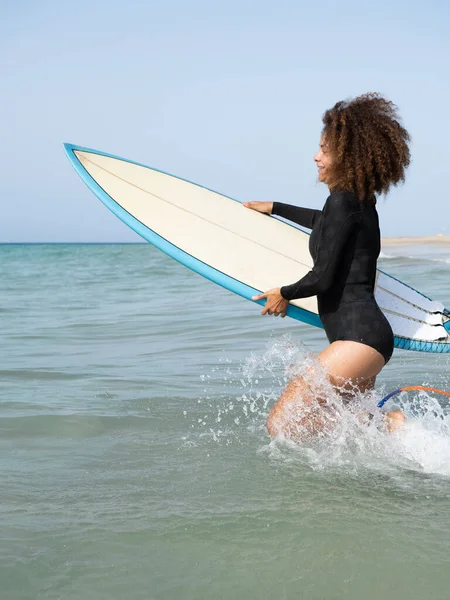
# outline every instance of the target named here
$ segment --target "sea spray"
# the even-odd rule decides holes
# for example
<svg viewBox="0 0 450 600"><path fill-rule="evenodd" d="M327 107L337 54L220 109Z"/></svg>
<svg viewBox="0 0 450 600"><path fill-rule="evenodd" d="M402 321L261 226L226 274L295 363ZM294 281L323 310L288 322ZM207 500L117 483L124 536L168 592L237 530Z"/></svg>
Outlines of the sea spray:
<svg viewBox="0 0 450 600"><path fill-rule="evenodd" d="M383 411L376 408L377 403L386 391L383 386L363 393L356 393L350 402L343 402L340 394L334 390L316 359L301 342L294 341L290 334L269 341L262 354L250 353L242 364L235 365L225 358L207 374L202 374L203 394L197 400L197 409L194 416L184 411L185 418L191 416L189 443L196 439L228 444L233 443L247 444L249 436L257 435L260 441L259 451L268 454L272 459L291 462L296 460L314 470L376 471L387 474L403 469L450 476L450 416L445 403L423 392L403 394L387 405ZM270 409L292 377L303 377L313 385L321 397L321 405L313 407L324 410L328 418L326 429L313 436L306 436L299 445L281 437L271 441L265 426ZM384 414L393 408L400 408L408 418L404 430L388 435ZM311 409L299 402L294 419L306 416ZM240 390L238 394L230 394L229 389Z"/></svg>

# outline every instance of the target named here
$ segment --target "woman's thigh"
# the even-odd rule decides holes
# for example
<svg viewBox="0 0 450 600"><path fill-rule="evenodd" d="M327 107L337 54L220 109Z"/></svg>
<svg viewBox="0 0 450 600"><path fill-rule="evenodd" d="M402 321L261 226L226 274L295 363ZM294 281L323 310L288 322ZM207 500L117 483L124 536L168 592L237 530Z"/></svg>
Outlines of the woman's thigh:
<svg viewBox="0 0 450 600"><path fill-rule="evenodd" d="M335 341L329 345L326 349L319 353L317 357L320 363L327 373L331 383L340 388L347 388L352 390L356 387L362 391L373 386L376 376L382 369L385 363L383 355L373 348L367 345L358 342L350 341Z"/></svg>
<svg viewBox="0 0 450 600"><path fill-rule="evenodd" d="M278 400L272 407L267 422L267 427L270 435L274 436L282 432L289 437L299 440L308 435L327 428L334 419L334 413L328 409L324 411L316 405L325 405L328 392L321 387L321 377L313 367L305 376L292 378ZM317 357L330 382L343 397L352 397L355 392L363 392L373 388L376 376L381 370L385 363L384 357L374 349L364 344L351 341L336 341L319 353ZM298 414L298 406L308 407L308 411L304 414ZM297 431L301 424L303 434Z"/></svg>

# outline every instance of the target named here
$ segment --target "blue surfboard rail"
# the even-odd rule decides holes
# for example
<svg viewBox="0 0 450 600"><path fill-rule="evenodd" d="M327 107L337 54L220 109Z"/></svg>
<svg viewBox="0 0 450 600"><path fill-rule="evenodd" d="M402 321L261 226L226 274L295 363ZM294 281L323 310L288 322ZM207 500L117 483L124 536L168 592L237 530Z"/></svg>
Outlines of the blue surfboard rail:
<svg viewBox="0 0 450 600"><path fill-rule="evenodd" d="M252 296L259 294L263 290L258 290L247 285L214 268L179 248L155 232L128 212L113 199L89 174L76 156L75 151L86 152L119 160L171 176L210 191L215 191L198 184L144 164L123 158L115 155L65 142L63 146L71 164L80 177L88 187L107 208L124 223L144 239L166 254L205 278L246 299L264 306L265 300L253 301ZM420 341L394 336L394 343L395 347L407 350L438 353L445 353L450 352L450 343ZM319 315L290 304L286 315L300 321L323 329ZM232 197L225 196L231 200L240 202Z"/></svg>

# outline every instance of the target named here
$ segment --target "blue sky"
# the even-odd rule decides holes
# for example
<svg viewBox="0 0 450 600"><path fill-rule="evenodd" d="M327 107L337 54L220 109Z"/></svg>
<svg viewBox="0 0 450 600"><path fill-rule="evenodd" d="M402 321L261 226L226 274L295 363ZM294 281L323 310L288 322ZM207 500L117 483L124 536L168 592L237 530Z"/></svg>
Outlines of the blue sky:
<svg viewBox="0 0 450 600"><path fill-rule="evenodd" d="M33 2L0 0L0 64L2 84L0 99L2 142L0 150L0 242L77 241L140 241L136 235L107 211L75 174L62 149L64 141L98 149L167 171L242 200L275 200L321 208L328 190L317 182L313 158L318 143L322 113L340 99L378 90L396 103L412 138L412 161L406 184L378 202L383 236L450 233L447 183L450 129L449 27L450 9L447 2L385 1L302 2L190 1L49 1Z"/></svg>

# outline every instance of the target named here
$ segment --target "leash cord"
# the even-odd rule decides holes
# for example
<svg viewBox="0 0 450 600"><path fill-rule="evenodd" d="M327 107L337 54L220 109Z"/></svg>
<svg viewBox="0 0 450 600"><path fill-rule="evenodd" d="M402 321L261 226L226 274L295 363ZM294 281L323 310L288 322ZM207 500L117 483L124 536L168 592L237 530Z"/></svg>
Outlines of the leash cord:
<svg viewBox="0 0 450 600"><path fill-rule="evenodd" d="M383 407L386 402L392 397L404 391L419 390L424 391L428 391L443 395L450 397L450 393L442 390L430 387L418 386L406 386L408 387L403 387L391 392L378 402L377 407L379 408Z"/></svg>

